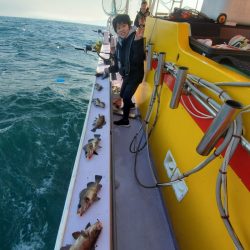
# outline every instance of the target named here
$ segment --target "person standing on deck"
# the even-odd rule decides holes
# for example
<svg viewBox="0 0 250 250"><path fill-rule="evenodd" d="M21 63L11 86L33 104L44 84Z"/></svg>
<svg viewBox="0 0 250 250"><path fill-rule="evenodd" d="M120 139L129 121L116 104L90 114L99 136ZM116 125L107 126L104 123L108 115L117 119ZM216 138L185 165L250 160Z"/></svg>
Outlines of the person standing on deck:
<svg viewBox="0 0 250 250"><path fill-rule="evenodd" d="M120 95L123 100L124 105L123 108L123 115L122 119L114 122L115 125L129 127L129 113L131 108L135 106L131 99L139 85L142 82L144 74L144 61L145 57L144 46L144 40L143 38L144 28L138 28L136 31L134 27L131 27L131 22L130 17L126 14L118 14L113 20L113 27L118 36L118 40L116 48L115 55L114 65L105 70L111 73L119 72L123 79Z"/></svg>
<svg viewBox="0 0 250 250"><path fill-rule="evenodd" d="M149 9L148 6L147 1L142 1L141 4L140 10L137 14L135 19L134 24L137 28L138 26L139 28L140 22L139 23L140 19L142 19L146 20L146 17L150 15Z"/></svg>

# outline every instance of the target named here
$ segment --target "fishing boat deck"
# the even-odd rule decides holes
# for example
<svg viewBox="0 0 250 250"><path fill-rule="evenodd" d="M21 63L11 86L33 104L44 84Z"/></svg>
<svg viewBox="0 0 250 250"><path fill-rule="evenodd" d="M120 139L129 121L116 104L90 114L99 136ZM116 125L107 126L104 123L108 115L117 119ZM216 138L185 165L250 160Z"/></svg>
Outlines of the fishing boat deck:
<svg viewBox="0 0 250 250"><path fill-rule="evenodd" d="M84 228L89 222L94 223L99 219L103 225L103 229L96 244L96 249L108 250L112 249L117 250L129 249L130 250L150 250L154 249L158 250L168 250L177 249L169 221L166 215L160 194L159 189L146 189L140 186L136 181L133 170L134 154L129 152L129 144L140 126L141 122L139 118L131 119L131 128L114 127L112 121L120 118L113 115L111 105L113 96L111 93L111 85L108 78L97 77L95 82L103 86L102 90L98 91L93 87L87 114L74 166L66 200L54 250L59 250L63 246L68 246L73 245L75 241L72 235L73 232L84 230ZM83 216L77 215L77 206L79 202L79 193L88 186L86 184L95 180L95 175L102 175L101 183L102 187L98 195L102 198L91 206ZM147 160L148 159L146 150L142 150L138 157L139 175L142 183L153 184L153 174ZM101 148L97 150L98 154L93 156L90 160L86 159L84 147L95 134L100 134L101 138ZM106 125L95 132L90 131L93 127L92 123L99 114L105 115ZM98 98L105 103L105 108L95 107L92 100ZM103 61L99 60L97 71L102 72L107 65L104 65ZM109 44L102 47L103 56L106 56L109 51ZM119 75L116 83L120 84Z"/></svg>
<svg viewBox="0 0 250 250"><path fill-rule="evenodd" d="M146 189L140 186L137 182L134 175L134 159L135 155L129 151L129 146L135 134L141 125L141 121L138 117L137 119L130 119L131 128L112 126L112 156L114 176L116 185L113 196L114 202L114 229L115 233L114 237L115 242L114 249L121 250L137 250L141 249L146 250L167 250L178 249L175 240L167 214L163 206L159 189ZM152 171L149 165L146 150L144 150L139 153L137 162L138 166L138 176L142 182L149 185L154 183ZM113 115L113 120L121 119L118 115Z"/></svg>
<svg viewBox="0 0 250 250"><path fill-rule="evenodd" d="M131 110L130 115L135 119L130 118L130 128L113 125L113 121L121 119L121 116L117 115L116 109L113 104L113 115L111 114L111 149L113 185L113 213L114 249L121 250L125 249L136 250L141 249L146 250L150 250L154 249L158 250L168 250L177 249L177 246L168 216L164 206L159 188L146 188L139 184L135 176L135 172L141 184L147 186L151 186L155 184L155 174L153 168L153 163L150 157L149 147L145 147L140 150L145 142L146 135L144 130L140 130L142 123L143 122L138 109ZM111 81L111 88L114 89L114 86L121 87L122 79L118 73L115 80ZM111 93L111 104L119 95L116 93ZM136 172L135 167L136 147L139 151L136 160ZM141 145L137 148L141 138L142 138ZM136 141L132 139L138 134Z"/></svg>

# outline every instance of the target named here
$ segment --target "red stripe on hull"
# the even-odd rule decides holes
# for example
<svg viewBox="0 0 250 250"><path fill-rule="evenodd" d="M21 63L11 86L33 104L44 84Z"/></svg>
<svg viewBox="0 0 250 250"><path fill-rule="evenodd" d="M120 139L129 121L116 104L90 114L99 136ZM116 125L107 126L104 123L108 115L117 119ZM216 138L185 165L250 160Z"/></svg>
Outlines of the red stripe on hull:
<svg viewBox="0 0 250 250"><path fill-rule="evenodd" d="M250 156L246 150L240 145L238 145L238 147L230 162L230 165L234 171L242 181L248 190L250 191ZM212 121L212 119L200 119L194 116L188 112L204 133L206 132ZM172 92L174 86L175 78L171 75L169 74L165 74L164 79L164 81L170 89ZM208 113L205 109L194 97L190 96L191 99L195 107L199 110L205 113ZM186 106L191 110L193 111L193 109L189 102L189 101L187 97L188 96L182 95L183 98ZM183 104L181 100L182 106Z"/></svg>

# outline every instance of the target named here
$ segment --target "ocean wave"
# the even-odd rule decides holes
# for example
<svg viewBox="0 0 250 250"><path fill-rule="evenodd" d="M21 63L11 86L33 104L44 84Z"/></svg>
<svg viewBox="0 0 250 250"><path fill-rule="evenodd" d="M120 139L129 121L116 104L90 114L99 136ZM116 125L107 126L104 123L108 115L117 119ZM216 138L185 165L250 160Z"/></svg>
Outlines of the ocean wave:
<svg viewBox="0 0 250 250"><path fill-rule="evenodd" d="M89 101L89 97L94 83L94 76L97 59L96 55L81 53L73 48L73 44L85 45L94 42L98 38L92 30L94 28L86 25L20 18L0 17L0 30L1 34L0 41L0 73L1 77L0 92L0 170L1 174L0 205L1 214L0 219L1 228L0 232L1 250L53 249L68 186ZM65 81L60 83L55 80L62 77Z"/></svg>
<svg viewBox="0 0 250 250"><path fill-rule="evenodd" d="M15 250L32 250L37 249L35 250L44 249L45 243L44 239L43 238L46 233L47 233L48 227L48 223L46 223L40 232L31 232L29 241L24 239L24 237L25 234L22 229L19 235L19 241L10 249Z"/></svg>

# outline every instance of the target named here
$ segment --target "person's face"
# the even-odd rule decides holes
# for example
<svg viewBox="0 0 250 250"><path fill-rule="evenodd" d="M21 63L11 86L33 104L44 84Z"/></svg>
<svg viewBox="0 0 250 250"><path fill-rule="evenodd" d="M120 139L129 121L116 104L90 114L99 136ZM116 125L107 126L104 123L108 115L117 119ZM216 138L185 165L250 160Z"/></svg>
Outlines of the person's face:
<svg viewBox="0 0 250 250"><path fill-rule="evenodd" d="M147 4L142 4L141 7L141 12L144 13L145 13L147 8Z"/></svg>
<svg viewBox="0 0 250 250"><path fill-rule="evenodd" d="M122 38L126 38L128 36L130 29L129 25L127 24L126 24L120 23L122 24L117 24L116 31L119 37L120 36Z"/></svg>

